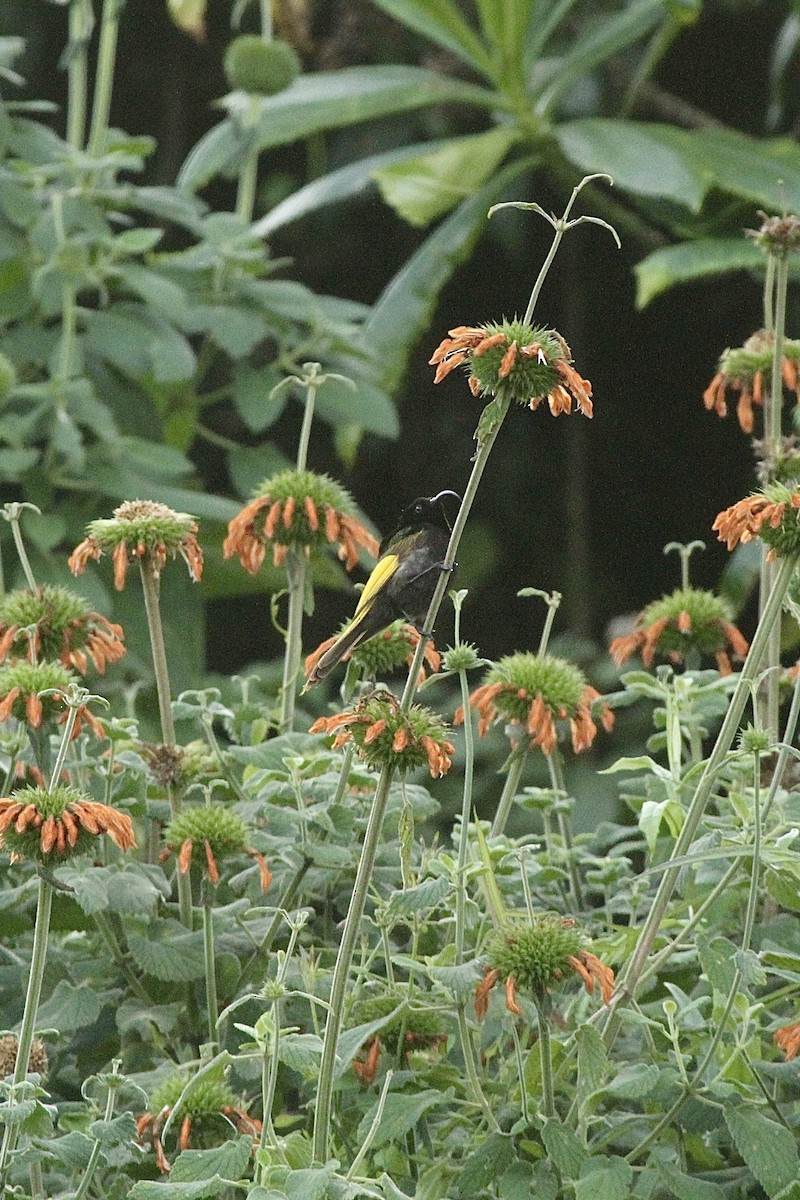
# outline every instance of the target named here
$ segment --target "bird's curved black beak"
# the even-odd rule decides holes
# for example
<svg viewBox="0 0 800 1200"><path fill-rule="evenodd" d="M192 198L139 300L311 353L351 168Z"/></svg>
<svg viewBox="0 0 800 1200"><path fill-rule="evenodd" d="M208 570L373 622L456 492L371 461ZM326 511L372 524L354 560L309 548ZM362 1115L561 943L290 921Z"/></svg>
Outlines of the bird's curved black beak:
<svg viewBox="0 0 800 1200"><path fill-rule="evenodd" d="M430 498L430 504L440 503L445 497L451 497L461 505L462 497L458 494L451 490L444 490Z"/></svg>

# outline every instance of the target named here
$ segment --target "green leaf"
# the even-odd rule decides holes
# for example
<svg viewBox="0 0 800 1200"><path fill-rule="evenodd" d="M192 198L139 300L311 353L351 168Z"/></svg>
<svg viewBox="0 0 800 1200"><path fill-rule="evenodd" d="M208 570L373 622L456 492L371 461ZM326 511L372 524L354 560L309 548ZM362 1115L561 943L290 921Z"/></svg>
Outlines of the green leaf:
<svg viewBox="0 0 800 1200"><path fill-rule="evenodd" d="M385 201L404 219L414 225L423 226L452 209L455 205L473 193L499 166L518 136L514 128L498 127L487 132L453 139L436 150L374 171L373 176Z"/></svg>
<svg viewBox="0 0 800 1200"><path fill-rule="evenodd" d="M335 1173L335 1164L328 1164L318 1168L302 1168L289 1173L284 1183L284 1189L287 1196L292 1200L321 1200L326 1196L330 1184Z"/></svg>
<svg viewBox="0 0 800 1200"><path fill-rule="evenodd" d="M335 1072L335 1078L341 1076L350 1065L357 1052L366 1040L378 1032L391 1021L395 1019L404 1007L402 1001L397 1007L387 1014L370 1022L365 1023L347 1030L340 1034L337 1046L337 1062Z"/></svg>
<svg viewBox="0 0 800 1200"><path fill-rule="evenodd" d="M664 248L652 253L636 265L637 290L636 303L638 308L643 308L657 295L680 283L736 270L748 270L764 273L766 256L752 242L743 238L702 239Z"/></svg>
<svg viewBox="0 0 800 1200"><path fill-rule="evenodd" d="M674 1166L660 1162L656 1168L658 1172L659 1180L677 1200L724 1200L725 1193L719 1185L709 1181L689 1177L683 1174Z"/></svg>
<svg viewBox="0 0 800 1200"><path fill-rule="evenodd" d="M609 1059L603 1038L594 1026L583 1024L577 1031L576 1038L578 1053L578 1094L585 1096L601 1088L605 1081L609 1067Z"/></svg>
<svg viewBox="0 0 800 1200"><path fill-rule="evenodd" d="M756 1180L772 1200L780 1191L797 1179L800 1174L800 1156L795 1138L789 1130L764 1116L755 1108L743 1103L740 1098L726 1102L724 1109L724 1117L734 1145Z"/></svg>
<svg viewBox="0 0 800 1200"><path fill-rule="evenodd" d="M56 986L49 999L40 1007L37 1020L40 1027L55 1026L64 1034L96 1024L102 1008L102 1002L96 990L87 984L75 986L62 979Z"/></svg>
<svg viewBox="0 0 800 1200"><path fill-rule="evenodd" d="M0 475L7 483L18 482L21 476L37 464L40 458L41 452L36 449L0 449Z"/></svg>
<svg viewBox="0 0 800 1200"><path fill-rule="evenodd" d="M204 1150L185 1150L175 1160L170 1176L170 1183L184 1183L205 1180L218 1176L228 1179L239 1179L245 1172L251 1156L252 1142L248 1137L241 1137L236 1140L227 1141L212 1149Z"/></svg>
<svg viewBox="0 0 800 1200"><path fill-rule="evenodd" d="M413 30L435 42L471 65L479 72L491 78L493 74L493 66L491 57L477 34L467 22L452 0L372 0L376 5ZM489 0L490 4L495 4L497 0Z"/></svg>
<svg viewBox="0 0 800 1200"><path fill-rule="evenodd" d="M256 144L260 150L292 142L319 132L443 102L474 104L484 108L496 108L502 103L494 92L421 68L403 65L352 67L302 76L289 88L275 96L262 98L255 134ZM225 99L232 115L201 137L188 156L179 174L179 186L192 191L204 186L214 177L229 170L247 147L245 128L251 97L234 93Z"/></svg>
<svg viewBox="0 0 800 1200"><path fill-rule="evenodd" d="M698 163L708 172L716 187L773 211L797 212L800 208L800 146L788 139L755 139L733 130L707 129L683 134L684 140L689 141Z"/></svg>
<svg viewBox="0 0 800 1200"><path fill-rule="evenodd" d="M216 1175L208 1179L191 1182L161 1182L137 1181L127 1194L128 1200L205 1200L222 1195L233 1187L245 1190L248 1182L228 1180Z"/></svg>
<svg viewBox="0 0 800 1200"><path fill-rule="evenodd" d="M281 375L274 363L256 369L245 363L237 364L234 378L233 401L240 416L252 432L260 433L273 424L282 413L288 398L287 389L283 388L275 397L270 396L270 392L281 379Z"/></svg>
<svg viewBox="0 0 800 1200"><path fill-rule="evenodd" d="M443 900L450 890L450 881L444 876L427 878L417 885L404 890L396 890L390 896L385 909L387 918L394 920L415 915L435 907Z"/></svg>
<svg viewBox="0 0 800 1200"><path fill-rule="evenodd" d="M401 1140L414 1127L425 1112L438 1105L449 1103L452 1099L452 1089L445 1091L425 1090L410 1094L390 1092L386 1097L382 1115L373 1143L374 1147ZM376 1115L378 1104L377 1100L365 1114L359 1126L356 1137L359 1143L363 1142Z"/></svg>
<svg viewBox="0 0 800 1200"><path fill-rule="evenodd" d="M319 391L316 400L315 412L318 417L332 425L359 425L365 430L389 438L396 438L399 433L399 422L395 406L385 391L363 379L359 380L358 386L354 389L340 380L329 379Z"/></svg>
<svg viewBox="0 0 800 1200"><path fill-rule="evenodd" d="M91 1123L89 1127L89 1134L104 1147L113 1147L128 1144L135 1140L137 1136L136 1120L131 1112L125 1112L110 1120L98 1120Z"/></svg>
<svg viewBox="0 0 800 1200"><path fill-rule="evenodd" d="M375 173L383 168L418 158L422 154L430 154L447 145L449 139L404 146L365 157L318 178L294 192L278 204L265 216L253 224L252 235L263 238L267 237L276 230L326 205L347 199L374 185Z"/></svg>
<svg viewBox="0 0 800 1200"><path fill-rule="evenodd" d="M188 982L203 977L204 970L203 936L201 932L189 933L177 921L157 919L152 921L138 933L132 930L128 935L128 944L130 952L138 968L144 973L166 982Z"/></svg>
<svg viewBox="0 0 800 1200"><path fill-rule="evenodd" d="M556 137L565 156L587 173L603 171L611 175L616 186L639 195L671 200L695 212L699 210L711 180L689 151L690 147L673 127L655 123L646 124L616 119L586 118L560 124L556 130Z"/></svg>
<svg viewBox="0 0 800 1200"><path fill-rule="evenodd" d="M559 99L572 90L576 83L596 66L645 37L665 20L665 6L662 0L629 0L616 15L606 16L594 22L587 21L581 24L579 33L569 38L567 51L562 57L553 57L552 70L538 90L537 108L543 111L552 111Z"/></svg>
<svg viewBox="0 0 800 1200"><path fill-rule="evenodd" d="M458 265L468 257L484 226L488 209L530 164L519 160L506 167L460 206L431 234L394 277L373 307L362 334L365 344L381 346L381 386L390 394L401 384L411 346L423 331L430 328L439 292Z"/></svg>
<svg viewBox="0 0 800 1200"><path fill-rule="evenodd" d="M494 1131L478 1147L469 1153L464 1161L455 1184L455 1196L474 1198L482 1193L505 1171L515 1156L514 1141L509 1135Z"/></svg>
<svg viewBox="0 0 800 1200"><path fill-rule="evenodd" d="M573 1131L555 1119L545 1120L541 1133L542 1139L548 1156L558 1170L566 1179L573 1180L578 1178L584 1165L590 1159L586 1148Z"/></svg>
<svg viewBox="0 0 800 1200"><path fill-rule="evenodd" d="M173 316L188 305L187 292L181 286L157 271L132 263L120 264L117 269L120 280L128 290L134 293L147 304L163 310Z"/></svg>
<svg viewBox="0 0 800 1200"><path fill-rule="evenodd" d="M580 1177L574 1184L575 1200L629 1200L633 1170L630 1164L620 1157L612 1156L604 1158L592 1158L585 1164Z"/></svg>
<svg viewBox="0 0 800 1200"><path fill-rule="evenodd" d="M302 1073L318 1071L323 1048L322 1038L314 1034L285 1033L281 1036L279 1044L279 1060L292 1069Z"/></svg>
<svg viewBox="0 0 800 1200"><path fill-rule="evenodd" d="M633 1063L621 1068L612 1080L607 1083L605 1090L607 1094L622 1099L640 1099L650 1094L657 1085L659 1080L659 1069L654 1063Z"/></svg>

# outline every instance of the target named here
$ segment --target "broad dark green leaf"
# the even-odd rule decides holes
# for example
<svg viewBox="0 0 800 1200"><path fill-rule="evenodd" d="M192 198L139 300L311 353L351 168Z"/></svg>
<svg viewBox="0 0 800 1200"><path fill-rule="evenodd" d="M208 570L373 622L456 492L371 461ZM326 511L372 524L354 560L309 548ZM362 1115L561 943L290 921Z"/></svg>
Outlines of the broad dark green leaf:
<svg viewBox="0 0 800 1200"><path fill-rule="evenodd" d="M615 1156L604 1158L592 1158L585 1165L578 1180L574 1182L575 1200L629 1200L633 1175L632 1167L622 1158Z"/></svg>
<svg viewBox="0 0 800 1200"><path fill-rule="evenodd" d="M50 997L39 1009L38 1022L40 1027L54 1026L63 1032L72 1032L95 1024L101 1012L102 1002L96 990L87 984L74 985L63 978L56 986Z"/></svg>
<svg viewBox="0 0 800 1200"><path fill-rule="evenodd" d="M556 129L556 137L564 155L586 173L605 172L612 176L616 186L640 195L667 199L698 212L711 181L708 173L696 159L682 132L665 125L639 123L617 119L586 118L559 124Z"/></svg>
<svg viewBox="0 0 800 1200"><path fill-rule="evenodd" d="M450 0L372 0L375 4L416 32L430 39L473 66L478 72L491 78L493 73L492 58L476 32L468 23L455 3ZM489 0L490 5L500 6L500 0ZM487 7L485 0L481 8Z"/></svg>
<svg viewBox="0 0 800 1200"><path fill-rule="evenodd" d="M577 1179L589 1157L586 1148L573 1131L555 1119L551 1119L544 1122L541 1135L548 1156L558 1170L566 1179L573 1180Z"/></svg>
<svg viewBox="0 0 800 1200"><path fill-rule="evenodd" d="M89 1127L89 1134L103 1146L108 1148L131 1143L137 1136L136 1120L131 1112L125 1112L112 1119L94 1121Z"/></svg>
<svg viewBox="0 0 800 1200"><path fill-rule="evenodd" d="M177 179L178 186L189 192L194 192L205 186L212 179L227 172L240 161L247 148L247 141L237 124L227 117L201 137L191 150L181 168Z"/></svg>
<svg viewBox="0 0 800 1200"><path fill-rule="evenodd" d="M161 1182L137 1181L127 1194L129 1200L206 1200L226 1194L233 1187L247 1189L247 1182L228 1180L216 1175L208 1179L191 1182Z"/></svg>
<svg viewBox="0 0 800 1200"><path fill-rule="evenodd" d="M204 975L203 933L188 933L177 922L170 920L155 920L143 927L140 923L128 933L128 946L138 969L145 974L166 982L189 982Z"/></svg>
<svg viewBox="0 0 800 1200"><path fill-rule="evenodd" d="M431 234L394 277L376 303L365 325L363 337L366 343L381 346L381 386L390 394L401 382L411 347L424 330L429 330L438 294L457 266L467 258L484 227L488 209L530 164L520 161L509 165L462 204ZM473 319L474 314L463 314L466 323ZM438 339L433 337L431 349Z"/></svg>
<svg viewBox="0 0 800 1200"><path fill-rule="evenodd" d="M424 226L449 211L458 203L472 194L497 168L517 139L516 130L502 126L483 133L452 139L439 148L375 170L373 174L385 201L404 219L413 225Z"/></svg>
<svg viewBox="0 0 800 1200"><path fill-rule="evenodd" d="M616 1072L606 1085L605 1091L614 1097L628 1099L638 1099L647 1095L656 1087L659 1077L659 1068L653 1063L638 1062L626 1065Z"/></svg>
<svg viewBox="0 0 800 1200"><path fill-rule="evenodd" d="M486 1189L501 1175L510 1164L515 1154L514 1143L511 1137L502 1133L494 1132L468 1154L454 1183L454 1194L458 1197L471 1198L485 1193Z"/></svg>
<svg viewBox="0 0 800 1200"><path fill-rule="evenodd" d="M643 308L656 296L677 284L736 270L764 271L765 255L750 241L743 238L720 239L701 239L663 248L649 255L636 265L637 288L636 307Z"/></svg>
<svg viewBox="0 0 800 1200"><path fill-rule="evenodd" d="M732 1100L725 1104L724 1115L733 1143L755 1178L771 1199L800 1176L800 1157L795 1137L788 1129L763 1115L759 1110L738 1100Z"/></svg>
<svg viewBox="0 0 800 1200"><path fill-rule="evenodd" d="M373 1143L376 1147L394 1141L399 1141L411 1130L428 1110L441 1105L447 1105L452 1099L452 1092L427 1089L411 1093L390 1093L386 1096L380 1123ZM359 1126L356 1136L359 1142L363 1142L377 1113L378 1101L376 1100L372 1107L366 1112Z"/></svg>
<svg viewBox="0 0 800 1200"><path fill-rule="evenodd" d="M725 1193L719 1185L710 1181L693 1178L682 1173L675 1167L661 1162L657 1168L660 1181L677 1200L724 1200Z"/></svg>
<svg viewBox="0 0 800 1200"><path fill-rule="evenodd" d="M800 146L788 139L755 139L733 130L712 129L683 134L684 139L690 141L699 166L707 170L716 187L776 212L800 210Z"/></svg>
<svg viewBox="0 0 800 1200"><path fill-rule="evenodd" d="M276 230L326 205L347 199L374 185L374 174L381 169L416 158L423 154L432 153L448 144L448 139L405 146L365 157L320 177L294 192L274 207L267 215L256 222L252 228L254 234L260 237L267 237Z"/></svg>
<svg viewBox="0 0 800 1200"><path fill-rule="evenodd" d="M186 1150L179 1155L173 1164L170 1181L184 1183L204 1180L218 1176L228 1179L238 1179L244 1174L250 1159L252 1148L252 1141L246 1137L241 1137L235 1141L227 1141L216 1147L206 1150Z"/></svg>
<svg viewBox="0 0 800 1200"><path fill-rule="evenodd" d="M445 876L427 878L419 884L404 890L397 890L392 893L386 905L386 916L394 920L415 915L435 907L449 894L451 884Z"/></svg>

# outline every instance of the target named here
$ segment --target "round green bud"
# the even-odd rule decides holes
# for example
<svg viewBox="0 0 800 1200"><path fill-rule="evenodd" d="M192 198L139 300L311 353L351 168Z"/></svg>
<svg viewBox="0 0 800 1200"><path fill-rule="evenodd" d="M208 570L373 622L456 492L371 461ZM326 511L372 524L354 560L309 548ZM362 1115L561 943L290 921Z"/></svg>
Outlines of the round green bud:
<svg viewBox="0 0 800 1200"><path fill-rule="evenodd" d="M227 80L232 89L265 96L274 95L288 88L297 78L301 72L301 64L297 53L289 43L281 40L265 41L257 35L242 35L231 42L226 51L224 63Z"/></svg>

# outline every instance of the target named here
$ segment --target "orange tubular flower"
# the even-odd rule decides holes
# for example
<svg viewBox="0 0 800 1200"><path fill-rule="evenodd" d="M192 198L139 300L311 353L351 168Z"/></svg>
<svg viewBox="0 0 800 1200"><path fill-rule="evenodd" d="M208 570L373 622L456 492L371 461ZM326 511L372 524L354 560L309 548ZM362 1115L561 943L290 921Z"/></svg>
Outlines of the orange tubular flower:
<svg viewBox="0 0 800 1200"><path fill-rule="evenodd" d="M721 674L730 674L732 669L728 649L737 659L743 659L748 651L748 643L732 620L732 612L726 600L707 591L687 587L679 589L647 606L637 619L635 631L612 640L609 651L616 664L620 666L635 653L639 654L645 666L651 667L656 656L680 664L693 656L699 660L702 656L713 654Z"/></svg>
<svg viewBox="0 0 800 1200"><path fill-rule="evenodd" d="M720 358L717 371L703 394L705 408L724 418L728 412L727 393L738 394L736 409L739 425L746 434L752 433L754 425L754 406L763 407L765 390L769 387L774 346L774 332L759 330L748 339L741 348L727 349ZM800 384L797 365L800 361L800 341L785 340L781 368L782 380L787 389L794 391L800 402Z"/></svg>
<svg viewBox="0 0 800 1200"><path fill-rule="evenodd" d="M125 653L123 629L92 610L83 598L63 587L45 585L34 590L21 589L10 592L0 600L0 664L9 656L58 660L66 667L74 667L84 675L87 671L89 658L99 672L103 673L107 664L118 661Z"/></svg>
<svg viewBox="0 0 800 1200"><path fill-rule="evenodd" d="M487 1011L489 993L499 979L504 981L507 1010L518 1017L524 1014L516 998L519 988L531 992L539 1005L547 1000L549 989L562 978L567 966L581 977L588 993L592 994L597 981L604 1004L610 1003L614 982L614 972L594 954L584 947L585 937L574 921L551 913L539 913L530 918L519 918L512 920L495 934L488 948L484 977L476 988L475 1009L478 1020L482 1020Z"/></svg>
<svg viewBox="0 0 800 1200"><path fill-rule="evenodd" d="M79 789L66 785L58 785L49 792L41 788L26 787L9 797L0 799L0 845L9 850L13 858L32 857L43 863L62 860L72 853L83 853L90 849L91 840L105 833L123 851L134 848L136 844L131 818L114 808L94 801Z"/></svg>
<svg viewBox="0 0 800 1200"><path fill-rule="evenodd" d="M194 516L177 512L155 501L125 501L115 510L112 518L95 520L87 528L87 537L74 550L67 563L74 575L83 574L89 561L98 560L105 554L110 554L113 562L115 588L124 589L128 565L140 562L157 579L169 559L179 555L184 559L193 582L200 580L203 568L203 555L196 537L198 526Z"/></svg>
<svg viewBox="0 0 800 1200"><path fill-rule="evenodd" d="M179 847L177 862L179 872L185 876L189 871L193 860L195 845L202 848L199 864L209 882L216 887L221 879L218 863L219 858L241 853L251 855L258 868L261 892L266 892L272 883L272 874L262 854L248 845L248 832L245 823L235 812L220 803L186 807L169 824L164 833L166 845L161 857L165 859L171 854L175 846Z"/></svg>
<svg viewBox="0 0 800 1200"><path fill-rule="evenodd" d="M332 748L337 749L351 740L355 742L361 758L377 770L391 765L402 773L427 765L432 777L443 776L451 768L454 745L446 738L446 728L437 714L420 705L412 705L407 713L402 711L395 697L387 692L375 692L361 700L354 710L319 718L311 727L310 733L336 734Z"/></svg>
<svg viewBox="0 0 800 1200"><path fill-rule="evenodd" d="M739 501L718 515L712 527L730 551L739 543L744 544L759 536L769 547L767 558L771 559L800 552L800 494L781 483L773 483L766 486L763 491Z"/></svg>
<svg viewBox="0 0 800 1200"><path fill-rule="evenodd" d="M581 671L575 665L554 656L519 653L503 659L486 674L484 683L471 694L469 706L479 713L479 735L484 736L495 722L502 720L506 723L511 739L516 743L526 737L530 748L540 748L544 754L552 754L558 742L557 720L569 721L573 749L577 753L590 747L598 730L590 710L601 700L599 693L587 683ZM600 720L607 732L613 725L613 714L606 704L601 704ZM460 724L464 718L463 708L455 713L455 723Z"/></svg>
<svg viewBox="0 0 800 1200"><path fill-rule="evenodd" d="M787 1062L794 1059L800 1051L800 1022L796 1022L776 1030L774 1035L774 1039L779 1048L783 1051Z"/></svg>
<svg viewBox="0 0 800 1200"><path fill-rule="evenodd" d="M377 557L378 541L355 516L353 502L346 490L327 476L291 469L262 482L256 496L231 520L223 548L226 559L236 554L249 574L255 574L263 564L267 545L271 543L274 566L281 566L289 549L293 548L308 556L328 545L338 545L338 555L349 571L358 564L360 548Z"/></svg>
<svg viewBox="0 0 800 1200"><path fill-rule="evenodd" d="M467 369L469 389L474 396L505 394L534 410L546 399L553 416L571 412L574 405L589 418L593 413L591 384L580 376L571 364L571 352L565 340L556 331L528 325L515 319L478 326L459 326L452 329L434 352L429 364L437 367L433 383L439 383L456 368L463 365Z"/></svg>

